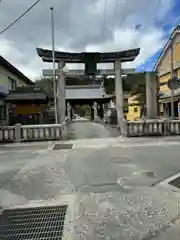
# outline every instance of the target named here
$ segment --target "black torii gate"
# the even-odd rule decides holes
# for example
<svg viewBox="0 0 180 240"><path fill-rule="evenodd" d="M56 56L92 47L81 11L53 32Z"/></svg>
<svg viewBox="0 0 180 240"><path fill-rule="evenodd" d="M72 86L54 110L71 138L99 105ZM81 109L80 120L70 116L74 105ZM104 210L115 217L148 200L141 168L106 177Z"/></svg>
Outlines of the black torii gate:
<svg viewBox="0 0 180 240"><path fill-rule="evenodd" d="M61 111L60 118L60 122L65 119L65 81L65 77L63 72L63 68L66 63L85 63L85 74L93 76L98 74L97 67L97 63L114 63L115 75L116 97L117 117L118 123L120 126L124 117L123 104L124 100L123 93L122 78L122 74L121 63L124 62L134 61L140 52L140 48L123 51L103 53L95 52L89 52L75 53L63 52L55 51L55 60L58 64L60 71L59 77L60 81L57 82L58 89L58 93L61 93L61 96L58 97L58 107ZM37 48L37 52L44 62L52 62L52 50L43 49L41 48Z"/></svg>

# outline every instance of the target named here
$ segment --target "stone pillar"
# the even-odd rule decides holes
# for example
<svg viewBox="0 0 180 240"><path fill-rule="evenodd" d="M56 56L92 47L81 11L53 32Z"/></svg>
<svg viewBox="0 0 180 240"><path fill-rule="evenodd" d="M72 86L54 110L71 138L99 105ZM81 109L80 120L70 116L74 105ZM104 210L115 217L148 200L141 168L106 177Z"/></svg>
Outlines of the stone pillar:
<svg viewBox="0 0 180 240"><path fill-rule="evenodd" d="M152 119L157 118L157 100L156 85L157 87L156 81L156 77L155 73L149 72L147 72L145 77L146 83L146 108L147 118Z"/></svg>
<svg viewBox="0 0 180 240"><path fill-rule="evenodd" d="M15 125L15 141L17 142L21 142L21 123L20 125L19 123Z"/></svg>
<svg viewBox="0 0 180 240"><path fill-rule="evenodd" d="M61 61L58 63L59 75L57 83L57 106L58 123L64 122L65 120L65 112L66 107L65 100L66 102L65 95L65 75L63 71L63 69L65 65L64 61Z"/></svg>
<svg viewBox="0 0 180 240"><path fill-rule="evenodd" d="M123 86L121 70L121 62L120 60L116 60L114 64L115 78L115 84L116 100L117 117L117 122L121 129L122 128L123 128L124 115L124 111L123 109L124 105L124 101Z"/></svg>

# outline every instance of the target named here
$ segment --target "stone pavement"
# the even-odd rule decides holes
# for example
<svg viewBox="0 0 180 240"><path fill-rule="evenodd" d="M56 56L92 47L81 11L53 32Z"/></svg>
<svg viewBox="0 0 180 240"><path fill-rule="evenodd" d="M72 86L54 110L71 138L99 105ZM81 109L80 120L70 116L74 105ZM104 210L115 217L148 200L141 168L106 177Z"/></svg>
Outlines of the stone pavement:
<svg viewBox="0 0 180 240"><path fill-rule="evenodd" d="M104 126L104 125L89 121L89 120L82 119L78 119L73 122L73 123L69 125L68 132L68 139L79 139L99 138L118 137L120 134L121 133L117 130L119 129L112 128L108 126Z"/></svg>
<svg viewBox="0 0 180 240"><path fill-rule="evenodd" d="M159 239L168 239L164 233L173 227L172 239L177 239L179 229L176 225L179 218L180 208L179 194L163 188L159 185L152 187L153 184L163 180L170 176L180 172L179 155L179 146L180 138L139 138L127 139L120 137L110 137L72 140L61 142L49 142L17 144L1 145L0 152L0 205L2 208L40 205L69 203L69 207L66 228L65 235L71 234L72 239ZM67 150L53 150L54 145L61 143L72 143L74 148ZM80 126L78 125L80 133Z"/></svg>

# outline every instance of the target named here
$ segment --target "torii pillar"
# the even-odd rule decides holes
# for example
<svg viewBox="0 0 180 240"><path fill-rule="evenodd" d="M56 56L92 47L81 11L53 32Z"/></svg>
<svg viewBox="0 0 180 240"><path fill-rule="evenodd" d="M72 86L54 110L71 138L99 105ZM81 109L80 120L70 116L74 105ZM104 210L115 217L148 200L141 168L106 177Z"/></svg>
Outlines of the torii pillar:
<svg viewBox="0 0 180 240"><path fill-rule="evenodd" d="M57 104L58 112L57 110L58 119L58 123L61 123L65 121L66 108L65 97L65 75L63 71L64 65L65 67L65 62L63 61L59 61L58 65L59 73L57 84L57 95L58 93L57 100Z"/></svg>
<svg viewBox="0 0 180 240"><path fill-rule="evenodd" d="M153 119L157 118L157 89L156 74L152 72L146 72L145 78L146 86L146 99L147 117L149 119Z"/></svg>
<svg viewBox="0 0 180 240"><path fill-rule="evenodd" d="M125 133L125 129L124 108L124 100L123 87L123 83L121 69L121 63L120 59L118 59L114 62L115 80L115 86L116 98L116 102L117 120L118 126L120 126L122 135L126 134Z"/></svg>

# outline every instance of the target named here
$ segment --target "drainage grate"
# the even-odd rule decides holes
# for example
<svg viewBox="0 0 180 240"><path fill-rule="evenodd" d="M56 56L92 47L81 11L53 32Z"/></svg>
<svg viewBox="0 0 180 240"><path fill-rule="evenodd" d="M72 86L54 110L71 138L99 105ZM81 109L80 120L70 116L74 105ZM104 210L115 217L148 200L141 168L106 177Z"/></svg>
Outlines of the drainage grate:
<svg viewBox="0 0 180 240"><path fill-rule="evenodd" d="M59 150L72 149L73 145L74 144L55 144L54 148L52 149L55 150Z"/></svg>
<svg viewBox="0 0 180 240"><path fill-rule="evenodd" d="M0 239L3 240L31 240L61 240L63 234L65 215L66 215L67 205L60 206L43 207L33 208L4 210L0 217Z"/></svg>

